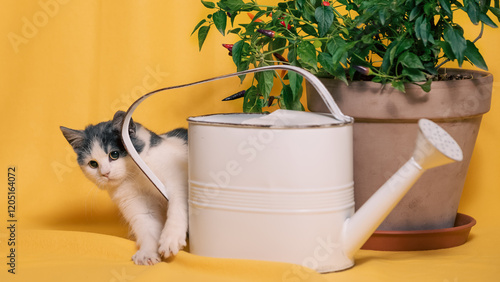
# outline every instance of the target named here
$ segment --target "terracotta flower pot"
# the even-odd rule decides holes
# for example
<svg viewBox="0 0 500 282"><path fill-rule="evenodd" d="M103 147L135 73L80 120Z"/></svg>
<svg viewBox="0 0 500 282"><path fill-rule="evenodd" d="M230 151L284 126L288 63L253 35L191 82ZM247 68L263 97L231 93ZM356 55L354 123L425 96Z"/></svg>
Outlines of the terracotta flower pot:
<svg viewBox="0 0 500 282"><path fill-rule="evenodd" d="M417 121L421 118L431 119L451 134L462 148L464 155L464 161L429 170L425 173L380 226L378 230L423 230L447 228L453 227L469 164L483 114L490 110L493 76L487 72L453 69L447 69L447 74L466 73L474 75L472 79L433 82L431 92L427 93L414 84L407 85L405 94L391 87L371 82L351 82L349 86L339 80L327 79L322 80L332 94L343 113L355 118L354 131L354 181L356 209L360 207L406 160L412 153L417 132ZM309 111L328 112L321 99L312 87L306 85Z"/></svg>

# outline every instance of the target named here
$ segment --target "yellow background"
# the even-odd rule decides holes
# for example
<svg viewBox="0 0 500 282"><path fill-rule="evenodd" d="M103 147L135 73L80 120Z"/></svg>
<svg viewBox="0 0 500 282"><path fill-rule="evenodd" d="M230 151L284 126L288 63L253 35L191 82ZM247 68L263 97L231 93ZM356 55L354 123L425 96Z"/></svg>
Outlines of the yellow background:
<svg viewBox="0 0 500 282"><path fill-rule="evenodd" d="M186 83L233 72L235 68L222 43L233 43L234 37L222 37L213 27L200 53L196 35L190 36L194 26L205 16L207 11L198 0L178 1L124 1L43 0L39 1L2 1L0 12L0 60L1 169L5 188L7 184L7 167L17 167L17 208L19 248L18 274L5 276L10 279L45 278L52 280L64 280L70 276L54 276L57 271L69 270L65 275L82 272L95 281L110 281L123 273L140 280L155 277L186 277L233 281L235 277L242 280L279 281L292 266L285 264L237 261L200 258L183 252L174 260L150 268L134 266L129 258L134 252L134 243L127 239L127 228L106 193L98 190L83 175L77 166L74 154L59 130L59 126L81 129L88 124L111 119L116 110L126 110L141 94L158 88ZM470 281L482 275L485 281L499 277L500 257L499 223L500 177L500 126L499 82L495 81L492 108L484 117L469 171L459 211L474 216L478 222L472 230L470 242L461 247L441 251L396 253L359 251L356 268L339 273L323 275L305 272L295 277L317 280L336 280L345 279L364 281L368 274L373 279L420 279L430 275L430 281ZM235 78L228 80L158 95L141 105L133 118L155 131L164 132L179 126L187 126L186 117L204 114L241 111L241 101L220 103L222 98L246 88ZM477 44L495 77L500 77L500 30L486 28L484 36ZM7 274L6 257L7 191L4 187L0 192L0 278ZM103 255L112 258L112 267L105 267L92 258ZM464 20L469 38L474 38L480 30ZM85 252L72 251L72 245L84 248ZM111 246L116 249L117 254L103 251Z"/></svg>

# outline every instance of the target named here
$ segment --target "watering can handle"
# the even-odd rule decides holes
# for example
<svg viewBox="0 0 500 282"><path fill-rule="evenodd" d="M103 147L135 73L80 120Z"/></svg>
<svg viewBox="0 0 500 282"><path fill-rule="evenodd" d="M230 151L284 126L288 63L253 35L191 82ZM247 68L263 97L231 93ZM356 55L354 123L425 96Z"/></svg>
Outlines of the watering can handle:
<svg viewBox="0 0 500 282"><path fill-rule="evenodd" d="M138 154L134 147L128 134L131 117L136 108L146 99L154 94L163 91L187 87L231 77L239 76L250 73L279 69L293 71L303 76L314 87L321 97L330 111L334 118L343 123L351 123L354 119L343 114L322 82L315 76L311 73L301 68L288 65L274 65L256 68L234 73L186 84L158 89L144 95L134 102L127 111L124 119L122 125L121 137L125 148L135 162L148 178L164 196L167 200L169 199L163 184L156 176Z"/></svg>

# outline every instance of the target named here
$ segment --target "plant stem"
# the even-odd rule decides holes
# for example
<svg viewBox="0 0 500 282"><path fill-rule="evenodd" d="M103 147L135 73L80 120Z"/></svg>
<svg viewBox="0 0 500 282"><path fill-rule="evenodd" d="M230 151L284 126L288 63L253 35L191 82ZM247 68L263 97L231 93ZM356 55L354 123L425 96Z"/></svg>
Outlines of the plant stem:
<svg viewBox="0 0 500 282"><path fill-rule="evenodd" d="M481 22L481 29L479 34L477 38L473 40L473 43L477 42L480 38L482 38L484 30L484 24L485 23Z"/></svg>
<svg viewBox="0 0 500 282"><path fill-rule="evenodd" d="M288 45L283 47L282 47L274 50L263 53L262 52L262 56L265 56L270 55L276 52L288 49L292 46Z"/></svg>

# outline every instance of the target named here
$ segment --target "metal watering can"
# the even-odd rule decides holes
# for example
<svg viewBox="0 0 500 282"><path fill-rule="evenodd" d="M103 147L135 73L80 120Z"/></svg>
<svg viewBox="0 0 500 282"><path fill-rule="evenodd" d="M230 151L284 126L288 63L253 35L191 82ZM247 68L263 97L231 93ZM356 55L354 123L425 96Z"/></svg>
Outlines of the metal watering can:
<svg viewBox="0 0 500 282"><path fill-rule="evenodd" d="M353 118L344 116L321 81L304 69L287 65L276 65L253 69L193 83L156 90L141 97L128 110L122 128L122 139L128 152L140 168L167 199L166 189L140 157L134 148L128 134L128 126L133 112L142 101L157 92L194 85L249 73L281 69L297 72L310 82L320 94L332 115L293 111L279 110L268 115L258 114L220 114L188 118L189 128L189 230L190 252L197 255L213 257L251 259L285 262L300 264L320 272L330 272L351 268L354 264L354 255L425 170L456 161L462 161L462 150L451 136L432 121L424 119L419 121L419 131L413 155L358 211L354 212L352 132Z"/></svg>

